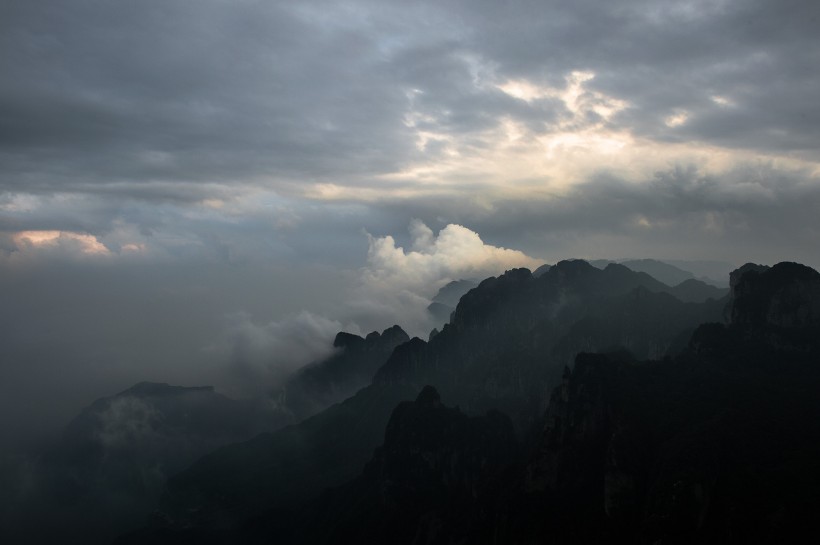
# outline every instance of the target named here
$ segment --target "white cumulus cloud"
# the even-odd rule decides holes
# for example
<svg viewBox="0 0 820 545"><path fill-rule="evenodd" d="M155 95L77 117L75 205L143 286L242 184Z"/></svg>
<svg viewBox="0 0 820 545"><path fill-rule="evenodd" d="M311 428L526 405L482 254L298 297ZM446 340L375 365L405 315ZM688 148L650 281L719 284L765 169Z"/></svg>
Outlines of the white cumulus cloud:
<svg viewBox="0 0 820 545"><path fill-rule="evenodd" d="M420 220L413 220L408 228L411 238L409 250L397 245L392 235L378 237L368 234L369 248L366 266L361 270L361 284L350 306L354 314L352 319L369 327L394 321L407 328L409 333L424 336L432 325L425 309L439 288L450 281L468 278L480 279L500 274L509 269L523 267L533 269L544 263L517 250L486 244L477 233L461 225L449 224L436 234Z"/></svg>

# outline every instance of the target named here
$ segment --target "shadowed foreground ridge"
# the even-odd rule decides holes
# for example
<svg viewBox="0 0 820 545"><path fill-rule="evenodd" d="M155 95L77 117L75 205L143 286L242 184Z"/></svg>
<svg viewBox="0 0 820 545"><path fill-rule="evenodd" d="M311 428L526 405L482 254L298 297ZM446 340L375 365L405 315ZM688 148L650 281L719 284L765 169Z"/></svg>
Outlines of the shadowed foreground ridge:
<svg viewBox="0 0 820 545"><path fill-rule="evenodd" d="M509 416L495 409L476 411L469 372L513 368L535 355L504 343L502 336L477 341L479 333L498 330L517 339L554 335L558 327L529 307L527 301L554 312L548 301L563 300L557 314L580 317L540 356L555 365L570 339L595 338L596 329L584 321L621 315L627 323L636 309L644 314L634 324L672 309L689 309L665 292L634 284L635 274L617 268L590 274L582 261L553 267L539 279L522 270L484 283L463 297L450 324L429 344L417 339L397 348L372 385L319 419L381 391L387 403L390 387L416 392L416 401L397 403L382 425L381 440L354 476L310 497L292 495L293 502L272 502L248 516L231 519L228 524L178 525L170 518L123 538L121 543L243 542L312 543L378 542L403 543L751 543L792 542L814 527L814 514L820 503L820 326L817 311L820 275L807 267L784 262L769 268L746 266L732 274L732 297L714 304L731 319L728 324L706 323L696 328L682 350L653 361L621 349L579 354L559 377L538 420L539 433L522 432L520 413ZM202 472L187 472L174 479L190 478L189 490L203 490ZM464 411L442 404L446 391L474 408ZM346 411L345 426L360 429L365 412ZM480 345L480 352L463 351L462 336ZM323 444L337 456L346 450L329 441ZM443 389L433 380L418 386L416 377L442 379ZM638 330L619 325L629 339ZM487 352L507 360L481 359ZM286 466L303 479L297 464ZM634 306L646 298L659 304ZM620 278L620 292L610 291ZM375 412L365 413L374 426ZM264 477L256 468L248 476ZM434 362L447 371L437 373ZM508 398L498 395L499 406Z"/></svg>
<svg viewBox="0 0 820 545"><path fill-rule="evenodd" d="M289 525L274 512L261 515L244 527L241 533L243 541L251 542L275 534L278 539L295 542L352 543L411 543L423 536L434 536L441 542L473 541L490 528L483 518L506 479L506 473L518 461L519 447L509 418L495 410L477 418L466 416L457 408L450 408L441 403L437 390L426 385L414 402L403 402L395 408L386 427L383 446L378 448L360 476L348 484L328 491L302 509L297 516L299 523Z"/></svg>

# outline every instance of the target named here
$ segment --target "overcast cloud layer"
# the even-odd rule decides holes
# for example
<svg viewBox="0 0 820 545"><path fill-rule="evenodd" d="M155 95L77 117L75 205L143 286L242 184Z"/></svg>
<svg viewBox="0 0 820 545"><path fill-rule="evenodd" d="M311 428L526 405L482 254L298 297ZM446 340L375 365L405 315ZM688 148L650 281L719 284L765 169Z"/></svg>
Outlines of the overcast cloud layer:
<svg viewBox="0 0 820 545"><path fill-rule="evenodd" d="M0 322L8 352L0 367L5 412L29 400L26 419L58 422L48 411L72 414L79 405L145 378L190 384L213 382L237 395L325 353L337 327L364 333L399 322L416 334L425 331L424 303L443 282L573 257L607 258L646 257L767 262L795 260L817 267L820 213L820 4L812 0L560 2L310 2L145 0L140 2L0 0ZM29 424L11 416L3 428Z"/></svg>

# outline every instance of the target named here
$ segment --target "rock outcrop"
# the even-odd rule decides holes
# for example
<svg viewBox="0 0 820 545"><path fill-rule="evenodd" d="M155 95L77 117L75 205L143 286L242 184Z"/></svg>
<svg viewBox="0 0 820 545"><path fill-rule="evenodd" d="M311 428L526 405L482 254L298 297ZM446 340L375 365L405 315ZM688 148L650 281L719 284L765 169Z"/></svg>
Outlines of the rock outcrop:
<svg viewBox="0 0 820 545"><path fill-rule="evenodd" d="M299 421L351 396L363 387L369 384L374 374L384 363L396 347L408 341L409 337L400 326L395 325L379 333L375 331L364 337L344 332L337 333L333 345L337 352L324 360L311 364L299 370L286 384L279 395L282 405L292 413L295 421Z"/></svg>

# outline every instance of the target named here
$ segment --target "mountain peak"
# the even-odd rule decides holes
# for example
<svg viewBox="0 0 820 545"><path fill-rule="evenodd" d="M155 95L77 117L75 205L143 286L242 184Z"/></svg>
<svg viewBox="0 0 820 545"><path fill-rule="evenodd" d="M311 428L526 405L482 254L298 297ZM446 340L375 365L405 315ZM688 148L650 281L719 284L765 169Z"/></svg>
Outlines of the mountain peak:
<svg viewBox="0 0 820 545"><path fill-rule="evenodd" d="M730 273L730 288L734 293L734 289L737 283L746 272L750 271L754 271L758 273L764 272L769 269L770 266L748 262Z"/></svg>
<svg viewBox="0 0 820 545"><path fill-rule="evenodd" d="M421 391L417 397L415 401L417 404L430 405L439 405L441 401L440 395L436 389L430 385L426 385Z"/></svg>
<svg viewBox="0 0 820 545"><path fill-rule="evenodd" d="M781 262L770 268L761 265L747 264L731 273L732 295L729 317L731 324L753 326L773 326L783 328L815 328L820 326L820 273L809 267L792 262Z"/></svg>
<svg viewBox="0 0 820 545"><path fill-rule="evenodd" d="M572 277L588 273L597 269L582 259L572 259L570 260L564 260L557 263L552 267L550 268L549 273L553 274L556 272L560 273L568 277Z"/></svg>
<svg viewBox="0 0 820 545"><path fill-rule="evenodd" d="M408 334L398 325L393 325L393 326L384 330L381 335L382 340L389 341L394 340L402 342L400 343L406 342L410 339Z"/></svg>
<svg viewBox="0 0 820 545"><path fill-rule="evenodd" d="M361 336L345 332L339 332L336 336L333 343L333 348L348 348L358 344L364 342L364 340ZM367 337L370 338L372 334Z"/></svg>

